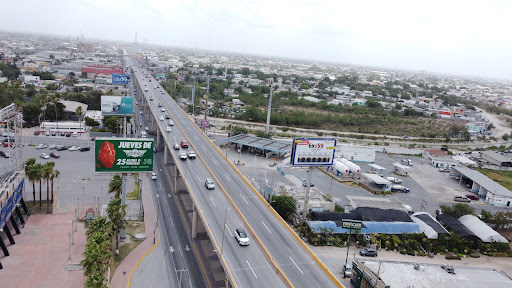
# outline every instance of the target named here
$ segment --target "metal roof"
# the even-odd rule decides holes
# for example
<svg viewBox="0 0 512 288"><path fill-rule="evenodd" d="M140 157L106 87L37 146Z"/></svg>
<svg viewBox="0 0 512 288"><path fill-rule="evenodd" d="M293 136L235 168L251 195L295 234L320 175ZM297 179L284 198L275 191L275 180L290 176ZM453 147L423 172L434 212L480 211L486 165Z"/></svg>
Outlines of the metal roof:
<svg viewBox="0 0 512 288"><path fill-rule="evenodd" d="M360 174L369 180L375 183L375 184L382 185L386 184L389 185L391 184L391 182L387 180L382 177L375 174L365 173Z"/></svg>
<svg viewBox="0 0 512 288"><path fill-rule="evenodd" d="M494 194L508 197L512 197L512 192L486 176L476 170L470 169L464 166L456 166L451 168L456 170L474 182L475 182L488 191Z"/></svg>
<svg viewBox="0 0 512 288"><path fill-rule="evenodd" d="M506 163L511 162L511 159L508 158L498 153L490 151L482 151L482 156L484 155L502 163Z"/></svg>
<svg viewBox="0 0 512 288"><path fill-rule="evenodd" d="M282 153L286 153L291 152L292 144L281 142L275 140L269 139L243 134L238 134L227 139L228 142L230 142L261 149Z"/></svg>
<svg viewBox="0 0 512 288"><path fill-rule="evenodd" d="M411 167L407 166L397 163L392 164L394 165L394 166L406 171L406 170L410 168Z"/></svg>
<svg viewBox="0 0 512 288"><path fill-rule="evenodd" d="M380 170L386 170L386 168L379 166L381 165L373 164L369 164L367 165L375 169Z"/></svg>
<svg viewBox="0 0 512 288"><path fill-rule="evenodd" d="M372 197L356 196L352 196L348 195L346 196L349 201L350 205L355 209L361 207L366 207L386 209L390 209L404 211L408 211L402 204L398 202L394 202L389 199Z"/></svg>

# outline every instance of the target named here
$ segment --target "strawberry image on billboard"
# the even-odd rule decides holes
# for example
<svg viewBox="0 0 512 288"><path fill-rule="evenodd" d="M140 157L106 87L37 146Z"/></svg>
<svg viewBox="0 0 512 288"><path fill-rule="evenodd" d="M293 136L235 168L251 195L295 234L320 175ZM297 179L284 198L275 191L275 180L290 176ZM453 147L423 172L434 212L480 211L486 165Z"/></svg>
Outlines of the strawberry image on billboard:
<svg viewBox="0 0 512 288"><path fill-rule="evenodd" d="M138 139L98 138L95 141L95 172L113 173L118 172L149 172L153 171L153 139Z"/></svg>

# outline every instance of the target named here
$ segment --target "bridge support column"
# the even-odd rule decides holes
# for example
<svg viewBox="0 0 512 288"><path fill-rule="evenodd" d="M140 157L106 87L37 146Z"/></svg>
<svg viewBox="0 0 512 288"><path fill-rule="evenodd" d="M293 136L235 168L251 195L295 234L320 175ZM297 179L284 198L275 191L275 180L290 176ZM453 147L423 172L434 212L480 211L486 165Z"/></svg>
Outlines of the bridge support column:
<svg viewBox="0 0 512 288"><path fill-rule="evenodd" d="M0 236L0 247L2 250L5 256L9 256L10 254L4 242L3 241L3 240Z"/></svg>
<svg viewBox="0 0 512 288"><path fill-rule="evenodd" d="M168 163L169 157L169 153L168 146L166 145L164 145L164 163L162 164L166 165Z"/></svg>
<svg viewBox="0 0 512 288"><path fill-rule="evenodd" d="M20 230L16 222L16 220L13 213L12 215L11 213L10 220L11 224L12 224L14 229L16 233L16 234L20 234Z"/></svg>
<svg viewBox="0 0 512 288"><path fill-rule="evenodd" d="M156 131L156 132L157 144L156 142L157 147L160 147L161 141L160 129L157 126Z"/></svg>
<svg viewBox="0 0 512 288"><path fill-rule="evenodd" d="M15 242L9 229L7 223L6 224L4 227L5 232L12 246L13 245L15 244Z"/></svg>
<svg viewBox="0 0 512 288"><path fill-rule="evenodd" d="M16 207L16 209L15 207L16 213L19 219L20 219L20 223L24 225L25 223L25 221L23 217L19 208L20 207Z"/></svg>
<svg viewBox="0 0 512 288"><path fill-rule="evenodd" d="M29 215L29 211L23 198L21 198L20 201L22 207L26 215Z"/></svg>
<svg viewBox="0 0 512 288"><path fill-rule="evenodd" d="M192 226L192 235L191 235L194 240L197 236L197 211L194 203L193 207L193 211Z"/></svg>

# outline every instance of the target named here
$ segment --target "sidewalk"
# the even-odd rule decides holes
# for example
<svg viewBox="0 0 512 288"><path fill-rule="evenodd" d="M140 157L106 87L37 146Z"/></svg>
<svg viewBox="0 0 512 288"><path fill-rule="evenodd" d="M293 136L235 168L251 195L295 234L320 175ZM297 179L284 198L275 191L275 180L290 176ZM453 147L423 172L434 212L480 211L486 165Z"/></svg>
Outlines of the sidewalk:
<svg viewBox="0 0 512 288"><path fill-rule="evenodd" d="M115 288L136 287L146 287L150 283L150 287L169 287L168 280L165 269L164 254L161 245L155 245L153 242L153 235L156 243L160 241L160 233L158 228L155 232L155 235L152 234L155 229L157 211L155 208L149 180L149 177L142 177L142 199L144 206L144 221L147 238L127 256L116 270L112 278L110 287ZM126 272L125 276L122 272Z"/></svg>

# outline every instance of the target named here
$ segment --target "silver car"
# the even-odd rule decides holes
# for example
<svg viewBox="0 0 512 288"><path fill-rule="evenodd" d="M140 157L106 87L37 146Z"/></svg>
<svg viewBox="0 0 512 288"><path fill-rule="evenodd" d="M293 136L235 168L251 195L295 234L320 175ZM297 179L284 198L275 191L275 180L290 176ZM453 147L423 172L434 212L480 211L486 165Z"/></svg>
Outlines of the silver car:
<svg viewBox="0 0 512 288"><path fill-rule="evenodd" d="M247 234L243 228L237 228L235 232L235 237L237 241L239 244L240 245L246 246L249 245L250 241Z"/></svg>
<svg viewBox="0 0 512 288"><path fill-rule="evenodd" d="M41 153L40 156L40 158L44 159L48 159L51 157L49 155L45 153Z"/></svg>
<svg viewBox="0 0 512 288"><path fill-rule="evenodd" d="M205 183L205 187L209 190L213 190L215 187L215 185L212 179L208 178L209 179L206 179Z"/></svg>

